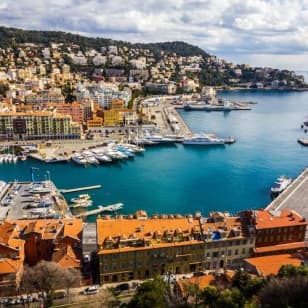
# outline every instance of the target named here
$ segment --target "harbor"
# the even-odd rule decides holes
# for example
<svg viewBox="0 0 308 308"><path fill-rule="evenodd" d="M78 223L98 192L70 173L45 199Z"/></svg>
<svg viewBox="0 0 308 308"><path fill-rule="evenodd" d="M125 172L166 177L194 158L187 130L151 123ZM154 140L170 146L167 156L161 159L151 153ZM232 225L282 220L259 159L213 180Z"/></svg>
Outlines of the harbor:
<svg viewBox="0 0 308 308"><path fill-rule="evenodd" d="M299 124L302 120L304 114L308 114L308 92L283 93L278 91L264 93L248 91L227 93L223 94L230 100L258 101L251 111L235 112L186 112L182 109L176 110L183 119L193 135L202 132L214 133L218 136L227 138L231 135L235 137L236 143L231 146L202 147L184 146L180 143L145 146L144 154L136 154L135 159L127 159L91 167L80 167L72 162L68 163L50 164L28 158L26 161L20 161L16 164L0 164L0 179L13 182L16 178L20 182L29 180L29 168L33 166L40 169L35 180L44 182L48 169L54 183L60 188L66 189L101 184L104 188L90 191L93 206L87 209L94 209L96 205L121 203L126 204L120 212L125 215L134 212L138 209L145 209L149 214L158 213L187 213L201 210L205 213L212 210L228 210L233 213L246 208L262 208L271 202L270 195L270 187L282 173L294 179L307 164L307 147L297 145L297 139L306 136ZM80 151L84 148L101 147L104 140L83 140L79 142L68 140L54 140L52 146L57 148L58 153L65 153L66 149ZM68 202L79 192L64 195ZM278 129L273 129L273 123L285 123ZM88 216L87 221L93 222L95 216ZM286 110L291 111L293 115L290 119ZM301 105L300 111L294 101Z"/></svg>

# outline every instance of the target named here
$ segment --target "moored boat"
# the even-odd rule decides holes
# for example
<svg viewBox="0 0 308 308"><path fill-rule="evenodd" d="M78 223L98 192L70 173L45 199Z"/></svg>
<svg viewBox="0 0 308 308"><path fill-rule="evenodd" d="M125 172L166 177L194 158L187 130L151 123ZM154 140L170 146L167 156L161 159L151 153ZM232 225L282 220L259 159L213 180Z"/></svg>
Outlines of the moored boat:
<svg viewBox="0 0 308 308"><path fill-rule="evenodd" d="M223 145L225 144L225 140L217 137L213 135L201 134L198 134L194 135L192 137L184 138L183 143L185 145Z"/></svg>
<svg viewBox="0 0 308 308"><path fill-rule="evenodd" d="M281 193L283 191L291 184L292 180L292 179L286 176L281 176L277 179L276 180L271 188L271 193L275 195L277 195Z"/></svg>

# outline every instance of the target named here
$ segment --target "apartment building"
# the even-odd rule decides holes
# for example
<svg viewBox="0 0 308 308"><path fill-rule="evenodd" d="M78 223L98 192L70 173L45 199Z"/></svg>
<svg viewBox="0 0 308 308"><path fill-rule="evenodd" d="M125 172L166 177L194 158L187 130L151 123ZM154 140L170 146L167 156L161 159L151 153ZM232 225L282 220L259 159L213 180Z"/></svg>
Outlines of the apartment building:
<svg viewBox="0 0 308 308"><path fill-rule="evenodd" d="M0 112L0 139L13 140L20 140L43 139L47 138L52 139L60 138L67 139L73 139L80 138L81 134L81 128L80 124L72 122L71 116L67 115L58 115L54 112L45 111L17 112L10 111L6 112Z"/></svg>
<svg viewBox="0 0 308 308"><path fill-rule="evenodd" d="M255 230L256 238L256 243L254 251L254 256L262 256L274 254L291 253L302 250L306 250L305 237L307 222L304 218L295 211L291 210L272 211L260 210L256 210L254 211L246 211L241 214L243 218L247 220L247 228Z"/></svg>
<svg viewBox="0 0 308 308"><path fill-rule="evenodd" d="M80 262L82 254L82 242L83 224L81 219L67 219L59 220L49 219L45 220L26 220L6 221L0 224L0 295L9 295L13 294L17 291L23 272L24 263L34 265L42 260L53 261L66 268L80 268Z"/></svg>
<svg viewBox="0 0 308 308"><path fill-rule="evenodd" d="M217 270L221 268L235 268L242 264L242 260L252 254L255 241L253 234L248 234L243 231L242 223L240 217L230 217L222 213L214 213L208 218L201 217L200 215L184 217L180 215L164 215L147 218L146 214L141 215L137 213L135 217L129 216L125 218L120 216L115 219L105 218L97 218L97 237L100 279L101 283L124 281L135 279L146 279L169 272L179 274L204 270Z"/></svg>

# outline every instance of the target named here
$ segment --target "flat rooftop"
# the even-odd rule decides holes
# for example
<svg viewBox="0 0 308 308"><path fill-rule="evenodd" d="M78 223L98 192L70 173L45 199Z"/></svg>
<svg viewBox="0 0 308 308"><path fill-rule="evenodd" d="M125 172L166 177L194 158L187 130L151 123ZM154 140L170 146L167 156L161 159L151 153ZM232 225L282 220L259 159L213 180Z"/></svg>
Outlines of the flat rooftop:
<svg viewBox="0 0 308 308"><path fill-rule="evenodd" d="M266 210L275 210L277 211L285 209L294 210L302 216L308 219L308 168L306 168L291 184L290 186L275 199L266 207Z"/></svg>
<svg viewBox="0 0 308 308"><path fill-rule="evenodd" d="M27 219L54 218L71 218L72 216L69 210L66 202L62 195L61 195L52 181L45 181L41 182L12 182L8 184L3 192L0 196L0 221L8 220Z"/></svg>

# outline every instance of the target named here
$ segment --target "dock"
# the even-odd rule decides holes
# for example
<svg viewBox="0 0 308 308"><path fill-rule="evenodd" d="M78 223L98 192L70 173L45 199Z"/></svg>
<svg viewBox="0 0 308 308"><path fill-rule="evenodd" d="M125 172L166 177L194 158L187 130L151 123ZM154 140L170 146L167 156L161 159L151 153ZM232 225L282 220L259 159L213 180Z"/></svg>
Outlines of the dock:
<svg viewBox="0 0 308 308"><path fill-rule="evenodd" d="M298 213L306 219L308 219L308 206L307 208L308 200L308 167L302 172L301 172L297 178L275 199L264 209L269 210L279 211L284 209L293 210Z"/></svg>
<svg viewBox="0 0 308 308"><path fill-rule="evenodd" d="M98 206L98 208L96 209L83 212L74 216L76 218L81 218L90 216L95 215L97 215L103 212L113 212L122 209L123 205L123 203L118 203L114 204L106 206Z"/></svg>
<svg viewBox="0 0 308 308"><path fill-rule="evenodd" d="M65 194L66 193L76 192L88 190L100 189L103 186L101 185L94 185L92 186L88 186L76 188L68 189L59 189L60 192Z"/></svg>

